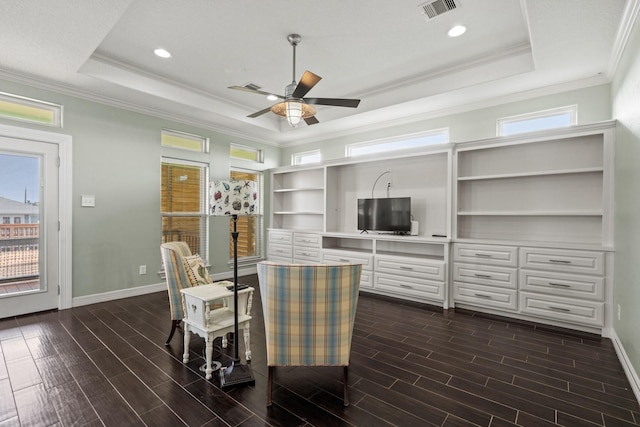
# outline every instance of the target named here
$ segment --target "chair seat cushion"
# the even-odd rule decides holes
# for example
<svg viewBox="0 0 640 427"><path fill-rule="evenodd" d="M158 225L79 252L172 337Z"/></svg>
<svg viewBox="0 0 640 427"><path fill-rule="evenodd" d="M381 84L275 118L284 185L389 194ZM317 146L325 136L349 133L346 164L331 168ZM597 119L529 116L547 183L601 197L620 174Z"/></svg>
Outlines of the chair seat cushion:
<svg viewBox="0 0 640 427"><path fill-rule="evenodd" d="M206 265L204 261L200 256L201 255L196 254L196 255L187 256L183 257L183 261L184 267L187 273L191 286L201 286L199 285L214 283L207 269Z"/></svg>

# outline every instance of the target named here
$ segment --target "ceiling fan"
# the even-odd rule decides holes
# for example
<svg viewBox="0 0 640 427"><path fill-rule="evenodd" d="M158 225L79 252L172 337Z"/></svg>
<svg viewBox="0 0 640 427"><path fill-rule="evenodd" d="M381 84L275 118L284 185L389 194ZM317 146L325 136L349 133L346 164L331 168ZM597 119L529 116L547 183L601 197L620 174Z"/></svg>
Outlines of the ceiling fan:
<svg viewBox="0 0 640 427"><path fill-rule="evenodd" d="M301 42L301 36L297 34L289 34L287 39L293 48L293 76L292 83L286 86L284 96L259 90L259 88L250 85L244 86L230 86L229 89L239 90L252 93L269 96L284 100L272 106L256 112L247 116L251 118L256 118L270 111L287 119L288 122L293 128L303 119L309 126L320 122L315 118L316 108L312 105L323 105L356 108L359 105L360 99L324 98L303 98L321 79L321 77L309 71L305 71L299 83L295 84L296 72L295 68L296 62L296 46Z"/></svg>

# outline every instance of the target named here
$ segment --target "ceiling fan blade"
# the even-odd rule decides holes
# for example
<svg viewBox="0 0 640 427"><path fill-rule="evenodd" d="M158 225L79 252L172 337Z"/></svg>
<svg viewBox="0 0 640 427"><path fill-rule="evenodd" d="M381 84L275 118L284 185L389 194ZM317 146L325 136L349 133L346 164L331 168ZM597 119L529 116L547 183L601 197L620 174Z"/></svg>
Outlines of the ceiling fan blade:
<svg viewBox="0 0 640 427"><path fill-rule="evenodd" d="M244 91L246 92L258 94L266 96L271 95L275 96L280 99L284 99L285 97L284 96L273 93L250 88L251 87L239 86L230 86L229 89Z"/></svg>
<svg viewBox="0 0 640 427"><path fill-rule="evenodd" d="M353 99L331 98L304 98L304 102L308 104L321 105L325 105L334 106L355 108L359 106L360 100L358 99Z"/></svg>
<svg viewBox="0 0 640 427"><path fill-rule="evenodd" d="M305 118L304 121L305 121L307 125L311 125L319 123L318 119L314 116L310 116L312 117Z"/></svg>
<svg viewBox="0 0 640 427"><path fill-rule="evenodd" d="M303 98L322 78L313 73L306 70L292 94L292 98Z"/></svg>
<svg viewBox="0 0 640 427"><path fill-rule="evenodd" d="M255 118L260 116L266 113L271 111L271 107L269 107L262 110L256 112L247 116L247 117L251 118Z"/></svg>

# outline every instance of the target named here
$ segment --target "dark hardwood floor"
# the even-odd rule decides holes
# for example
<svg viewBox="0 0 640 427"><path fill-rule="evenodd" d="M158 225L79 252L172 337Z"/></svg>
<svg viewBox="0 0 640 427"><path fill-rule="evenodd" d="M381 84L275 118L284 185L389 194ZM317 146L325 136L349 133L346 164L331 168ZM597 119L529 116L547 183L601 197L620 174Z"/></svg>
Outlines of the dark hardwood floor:
<svg viewBox="0 0 640 427"><path fill-rule="evenodd" d="M164 345L170 326L166 293L158 293L60 311L0 320L0 426L209 426L449 426L619 426L640 425L640 409L609 340L590 335L520 323L458 311L441 312L437 309L361 295L358 306L349 375L351 407L342 407L341 368L276 368L272 408L265 407L266 369L263 323L256 275L244 277L241 281L255 286L251 335L255 384L223 392L217 386L217 376L207 382L199 368L203 363L203 339L192 337L192 358L186 367L182 362L182 333L176 333L170 347Z"/></svg>

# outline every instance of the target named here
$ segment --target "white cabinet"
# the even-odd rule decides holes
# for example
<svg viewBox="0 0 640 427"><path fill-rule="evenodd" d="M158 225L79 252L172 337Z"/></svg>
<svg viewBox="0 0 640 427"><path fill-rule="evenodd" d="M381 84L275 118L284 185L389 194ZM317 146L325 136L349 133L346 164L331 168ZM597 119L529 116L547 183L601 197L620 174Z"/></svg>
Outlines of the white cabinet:
<svg viewBox="0 0 640 427"><path fill-rule="evenodd" d="M281 230L268 230L267 258L271 261L289 263L293 262L293 248L292 244L293 240L293 234L291 231Z"/></svg>
<svg viewBox="0 0 640 427"><path fill-rule="evenodd" d="M443 260L436 260L386 255L375 255L375 280L374 289L381 292L410 297L420 300L444 301L446 292L445 279L446 266Z"/></svg>
<svg viewBox="0 0 640 427"><path fill-rule="evenodd" d="M320 247L321 243L321 238L319 234L294 232L293 235L293 263L320 263L322 259Z"/></svg>
<svg viewBox="0 0 640 427"><path fill-rule="evenodd" d="M362 265L362 269L360 285L361 289L373 289L373 255L360 252L356 252L347 250L337 250L325 249L322 251L323 263L327 264L346 263L356 263Z"/></svg>
<svg viewBox="0 0 640 427"><path fill-rule="evenodd" d="M600 251L592 251L561 249L522 247L520 251L520 271L519 276L520 298L520 311L525 314L583 325L602 327L604 323L605 267L605 253Z"/></svg>
<svg viewBox="0 0 640 427"><path fill-rule="evenodd" d="M511 267L516 267L518 262L517 255L517 247L513 246L481 245L483 244L456 244L454 247L454 261L460 262L473 263Z"/></svg>
<svg viewBox="0 0 640 427"><path fill-rule="evenodd" d="M464 243L454 245L453 285L454 289L453 298L457 305L498 309L506 313L510 312L524 318L570 327L603 328L605 319L606 256L604 252L583 250L525 246L521 247ZM501 262L511 266L494 265Z"/></svg>
<svg viewBox="0 0 640 427"><path fill-rule="evenodd" d="M525 268L536 268L562 272L601 275L604 273L604 253L597 251L588 251L561 249L539 248L524 247L520 249L520 267Z"/></svg>
<svg viewBox="0 0 640 427"><path fill-rule="evenodd" d="M517 247L510 246L471 244L455 244L453 249L454 255L453 278L453 297L456 302L482 307L497 308L512 311L517 310L518 299L517 294Z"/></svg>
<svg viewBox="0 0 640 427"><path fill-rule="evenodd" d="M355 262L363 265L361 284L361 290L383 295L440 305L446 307L448 303L448 265L449 244L446 239L427 239L419 237L366 234L325 233L322 237L323 262Z"/></svg>
<svg viewBox="0 0 640 427"><path fill-rule="evenodd" d="M268 258L280 262L323 263L356 262L363 264L361 287L362 291L440 305L448 309L454 305L524 319L595 332L607 328L611 320L613 246L613 177L615 121L430 147L419 151L406 151L332 160L319 165L280 167L271 172L271 222L268 243ZM419 222L419 236L398 236L378 234L358 234L358 198L411 197L413 219Z"/></svg>

